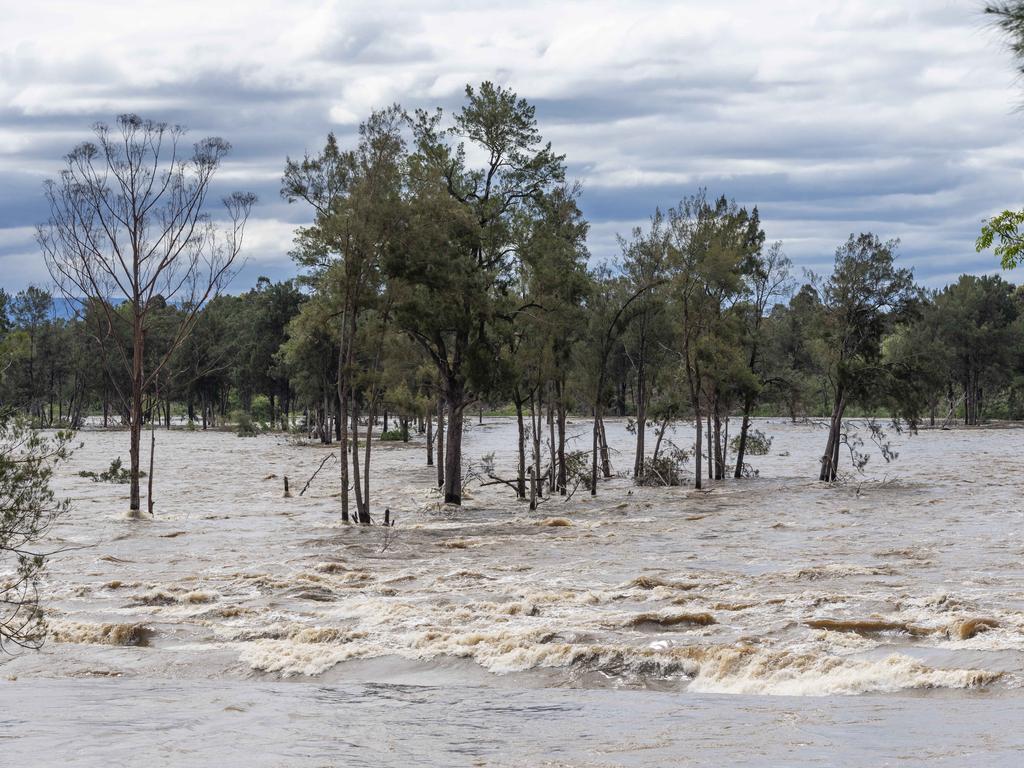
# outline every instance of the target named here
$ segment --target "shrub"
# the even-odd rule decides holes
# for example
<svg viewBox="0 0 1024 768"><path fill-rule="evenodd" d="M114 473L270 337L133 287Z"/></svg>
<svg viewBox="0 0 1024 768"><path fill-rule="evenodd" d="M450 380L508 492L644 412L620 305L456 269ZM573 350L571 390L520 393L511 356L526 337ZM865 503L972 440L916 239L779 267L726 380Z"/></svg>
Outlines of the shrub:
<svg viewBox="0 0 1024 768"><path fill-rule="evenodd" d="M404 440L403 432L399 429L395 430L389 430L381 433L379 440L382 441L394 441L399 442Z"/></svg>
<svg viewBox="0 0 1024 768"><path fill-rule="evenodd" d="M748 430L745 454L749 456L754 456L767 455L770 451L773 439L757 429ZM738 435L730 441L730 445L734 453L739 453L740 435Z"/></svg>
<svg viewBox="0 0 1024 768"><path fill-rule="evenodd" d="M645 459L641 473L635 479L636 484L642 486L663 486L676 487L684 484L685 480L684 470L690 454L682 449L674 448L655 459Z"/></svg>
<svg viewBox="0 0 1024 768"><path fill-rule="evenodd" d="M5 575L6 583L0 587L0 651L8 652L15 647L39 648L45 635L45 624L39 602L39 580L47 555L35 547L55 520L69 509L70 501L56 499L50 485L55 467L70 456L72 432L59 431L47 438L16 418L0 413L0 573Z"/></svg>
<svg viewBox="0 0 1024 768"><path fill-rule="evenodd" d="M259 425L254 422L250 414L243 410L239 410L232 413L232 420L236 425L236 434L240 437L254 437L260 434Z"/></svg>

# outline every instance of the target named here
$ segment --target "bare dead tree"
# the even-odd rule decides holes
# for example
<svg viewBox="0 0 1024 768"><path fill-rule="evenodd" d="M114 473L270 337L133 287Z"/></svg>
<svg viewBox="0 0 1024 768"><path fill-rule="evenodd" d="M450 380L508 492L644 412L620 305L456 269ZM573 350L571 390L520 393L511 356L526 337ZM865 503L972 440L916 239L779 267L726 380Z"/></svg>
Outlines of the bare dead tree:
<svg viewBox="0 0 1024 768"><path fill-rule="evenodd" d="M37 238L52 279L71 304L94 310L81 314L95 319L94 335L121 362L130 382L130 391L118 393L128 407L130 434L130 516L140 517L139 477L143 395L193 328L199 311L224 288L235 273L245 226L256 196L236 191L222 200L227 218L218 225L206 209L212 181L231 145L213 136L195 143L190 153L182 146L185 129L127 114L119 116L114 127L95 125L96 140L80 144L68 154L59 177L44 184L51 218L37 229ZM143 365L146 341L154 310L172 303L180 310L169 344L149 370Z"/></svg>

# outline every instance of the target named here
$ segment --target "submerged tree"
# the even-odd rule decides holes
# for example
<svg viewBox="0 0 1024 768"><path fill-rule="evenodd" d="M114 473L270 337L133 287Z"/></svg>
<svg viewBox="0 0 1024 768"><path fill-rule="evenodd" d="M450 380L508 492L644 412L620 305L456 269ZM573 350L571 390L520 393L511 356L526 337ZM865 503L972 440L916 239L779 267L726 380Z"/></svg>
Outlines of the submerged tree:
<svg viewBox="0 0 1024 768"><path fill-rule="evenodd" d="M117 392L126 407L130 432L130 516L141 516L139 480L144 397L175 350L189 334L202 307L226 286L241 250L244 228L255 199L253 194L236 192L223 199L227 223L222 227L212 220L206 206L213 179L231 145L221 138L206 138L194 144L191 154L183 150L184 129L126 114L119 117L113 129L102 123L95 127L96 141L81 144L68 154L60 177L45 184L50 220L37 228L37 239L51 276L67 298L96 322L90 331L102 347L111 349L128 379L127 391ZM146 344L156 311L170 303L182 309L160 358L146 367Z"/></svg>
<svg viewBox="0 0 1024 768"><path fill-rule="evenodd" d="M883 242L872 233L852 236L836 250L834 272L820 289L823 311L823 331L828 352L828 373L833 389L832 409L826 446L821 462L819 480L830 482L836 479L843 432L843 418L849 403L859 400L870 404L870 398L886 391L892 371L882 360L882 343L886 334L910 307L919 293L913 282L912 271L895 266L895 253L898 242L894 240Z"/></svg>
<svg viewBox="0 0 1024 768"><path fill-rule="evenodd" d="M69 500L57 500L50 486L54 468L70 455L71 432L58 432L48 439L9 413L0 413L0 650L8 650L10 646L38 649L46 632L39 604L38 583L47 554L38 549L39 542L55 520L69 508Z"/></svg>
<svg viewBox="0 0 1024 768"><path fill-rule="evenodd" d="M349 447L358 437L358 404L354 380L362 367L357 350L367 317L385 318L382 276L382 263L398 248L404 230L403 175L405 159L404 114L397 106L373 113L360 127L358 144L353 150L341 150L333 133L321 154L298 161L288 160L282 183L282 193L290 203L300 199L312 206L315 216L313 225L299 230L293 258L310 272L306 278L328 310L325 324L331 329L337 349L334 382L336 387L338 436L341 454L340 470L342 519L349 520L349 488L354 488L357 521L369 524L369 442L376 400L372 397L364 403L369 417L364 485L360 485L359 455ZM375 375L380 365L380 355L371 354L369 362Z"/></svg>
<svg viewBox="0 0 1024 768"><path fill-rule="evenodd" d="M442 127L443 112L417 112L413 127L415 150L410 160L411 226L405 250L389 261L388 272L395 288L397 321L421 345L435 365L447 410L447 444L444 462L444 502L461 504L463 410L491 387L502 336L494 327L512 322L518 308L508 290L515 274L513 223L518 213L564 181L563 157L555 154L539 133L534 108L511 91L486 82L477 89L466 87L466 102L449 128ZM472 165L476 157L482 158L482 165Z"/></svg>

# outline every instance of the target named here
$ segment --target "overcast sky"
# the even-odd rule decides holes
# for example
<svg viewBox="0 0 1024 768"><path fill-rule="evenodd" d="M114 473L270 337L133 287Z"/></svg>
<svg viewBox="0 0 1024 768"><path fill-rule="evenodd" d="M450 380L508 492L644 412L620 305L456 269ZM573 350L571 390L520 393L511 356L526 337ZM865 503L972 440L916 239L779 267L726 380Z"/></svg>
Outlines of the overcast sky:
<svg viewBox="0 0 1024 768"><path fill-rule="evenodd" d="M568 158L570 173L584 185L583 208L592 225L590 247L595 260L616 255L615 236L701 187L759 207L769 240L781 239L796 264L820 270L829 264L836 245L854 231L902 238L901 258L925 285L940 286L960 273L993 271L993 255L975 253L973 243L983 217L1021 203L1024 160L1023 91L1004 46L981 14L981 0L697 0L669 2L378 2L113 2L0 0L0 285L13 291L48 279L33 239L34 225L45 218L40 183L59 170L62 155L89 135L90 125L127 111L189 126L192 138L220 134L235 147L220 177L224 184L260 195L248 235L248 263L232 290L247 289L261 273L280 280L296 272L287 255L293 231L309 213L279 199L279 181L285 157L317 150L332 129L345 141L371 109L397 101L406 106L458 106L465 83L489 79L508 86L536 105L542 132Z"/></svg>

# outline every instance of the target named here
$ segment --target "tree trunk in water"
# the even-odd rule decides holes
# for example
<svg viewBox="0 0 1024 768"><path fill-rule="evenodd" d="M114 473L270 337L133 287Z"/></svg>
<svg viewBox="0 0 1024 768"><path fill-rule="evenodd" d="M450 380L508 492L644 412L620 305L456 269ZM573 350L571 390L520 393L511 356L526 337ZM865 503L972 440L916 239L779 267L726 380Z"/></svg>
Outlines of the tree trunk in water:
<svg viewBox="0 0 1024 768"><path fill-rule="evenodd" d="M522 404L522 400L518 398L518 391L517 389L515 403L518 433L517 437L518 457L517 482L516 487L518 499L526 499L526 450L525 445L526 441L524 417Z"/></svg>
<svg viewBox="0 0 1024 768"><path fill-rule="evenodd" d="M603 416L599 421L599 427L600 449L602 468L602 476L606 479L611 478L611 472L608 446Z"/></svg>
<svg viewBox="0 0 1024 768"><path fill-rule="evenodd" d="M374 391L373 400L370 405L365 436L363 479L363 499L360 511L360 523L366 525L371 524L370 509L370 470L372 446L372 431L375 420L376 410L376 392Z"/></svg>
<svg viewBox="0 0 1024 768"><path fill-rule="evenodd" d="M461 449L465 403L463 401L461 389L448 395L447 449L445 454L444 493L444 501L448 504L461 505Z"/></svg>
<svg viewBox="0 0 1024 768"><path fill-rule="evenodd" d="M437 447L436 451L437 457L436 463L437 469L437 485L440 489L444 486L445 468L445 452L444 448L445 420L445 409L443 399L438 398L437 405L437 435L436 433Z"/></svg>
<svg viewBox="0 0 1024 768"><path fill-rule="evenodd" d="M363 490L360 478L359 436L358 425L358 408L354 402L351 408L351 447L349 453L341 452L343 463L352 461L352 484L354 492L355 506L355 513L354 517L357 522L362 522L362 517L365 501L363 497Z"/></svg>
<svg viewBox="0 0 1024 768"><path fill-rule="evenodd" d="M549 453L550 459L548 481L548 491L549 495L553 495L557 486L557 454L555 432L554 403L549 400L547 407L547 419L549 435Z"/></svg>
<svg viewBox="0 0 1024 768"><path fill-rule="evenodd" d="M843 412L845 408L845 397L842 388L837 388L826 448L821 461L821 468L818 479L825 482L834 482L837 476L837 470L841 428Z"/></svg>
<svg viewBox="0 0 1024 768"><path fill-rule="evenodd" d="M744 407L738 446L736 464L734 475L737 479L742 477L742 473L745 456L750 420L750 416L753 403L753 396L749 394L745 398Z"/></svg>
<svg viewBox="0 0 1024 768"><path fill-rule="evenodd" d="M541 465L541 434L543 422L543 416L540 403L536 401L535 392L530 399L530 408L533 456L533 469L531 473L531 482L533 486L531 490L531 509L536 509L536 499L537 495L543 496Z"/></svg>
<svg viewBox="0 0 1024 768"><path fill-rule="evenodd" d="M719 411L719 402L716 395L714 410L713 424L714 426L714 452L715 456L714 479L719 480L724 479L725 470L724 467L724 451L722 441L722 436L721 417Z"/></svg>
<svg viewBox="0 0 1024 768"><path fill-rule="evenodd" d="M434 448L433 423L433 415L428 413L426 417L426 438L427 466L434 466L433 450Z"/></svg>
<svg viewBox="0 0 1024 768"><path fill-rule="evenodd" d="M646 388L646 375L645 366L642 357L637 370L637 390L636 394L637 406L636 431L636 448L633 474L634 478L639 478L643 473L645 454L645 441L647 405Z"/></svg>
<svg viewBox="0 0 1024 768"><path fill-rule="evenodd" d="M710 409L706 418L706 423L708 462L708 479L714 479L713 443L712 442L712 417Z"/></svg>
<svg viewBox="0 0 1024 768"><path fill-rule="evenodd" d="M341 500L341 513L343 522L349 522L350 518L349 509L349 477L348 462L349 436L348 421L350 408L347 387L343 382L342 376L343 372L341 363L339 362L338 371L339 375L338 386L340 432L339 441L339 447L340 467L339 472ZM355 421L355 410L353 407L352 412L353 425Z"/></svg>
<svg viewBox="0 0 1024 768"><path fill-rule="evenodd" d="M150 517L154 517L154 509L153 486L155 470L155 423L151 422L150 438L149 475L147 479L147 509Z"/></svg>
<svg viewBox="0 0 1024 768"><path fill-rule="evenodd" d="M559 381L556 385L557 432L558 436L557 451L558 466L557 473L557 485L560 495L567 495L567 471L565 458L566 428L566 408L563 397L564 389L563 383Z"/></svg>
<svg viewBox="0 0 1024 768"><path fill-rule="evenodd" d="M702 439L703 429L702 418L699 410L699 406L695 403L695 431L696 435L695 442L695 489L702 489Z"/></svg>
<svg viewBox="0 0 1024 768"><path fill-rule="evenodd" d="M669 422L669 418L667 415L662 423L657 436L653 454L652 455L652 463L656 462L660 453L660 447Z"/></svg>
<svg viewBox="0 0 1024 768"><path fill-rule="evenodd" d="M129 516L136 519L141 517L139 477L140 473L140 451L143 410L143 363L144 341L140 321L136 320L134 329L132 379L131 413L130 420L130 507Z"/></svg>

